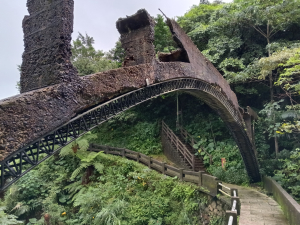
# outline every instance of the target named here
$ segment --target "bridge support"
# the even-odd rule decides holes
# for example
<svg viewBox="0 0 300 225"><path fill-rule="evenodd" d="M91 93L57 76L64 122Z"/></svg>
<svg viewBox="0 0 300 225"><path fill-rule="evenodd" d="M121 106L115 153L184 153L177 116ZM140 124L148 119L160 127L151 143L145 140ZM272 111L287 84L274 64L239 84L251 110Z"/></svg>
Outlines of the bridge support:
<svg viewBox="0 0 300 225"><path fill-rule="evenodd" d="M28 0L27 5L30 16L25 16L23 21L24 41L25 50L23 54L23 62L21 68L21 93L51 85L73 80L77 72L70 62L71 52L71 35L73 31L73 22L74 0Z"/></svg>
<svg viewBox="0 0 300 225"><path fill-rule="evenodd" d="M28 8L31 15L24 18L24 30L29 36L25 38L25 49L21 84L23 92L55 83L59 84L43 88L6 99L0 101L0 189L3 190L29 171L33 167L40 163L80 136L118 114L128 109L157 96L179 90L184 91L200 98L216 111L228 126L238 145L251 181L256 182L261 181L258 165L250 139L245 130L244 121L240 112L238 102L228 83L212 64L207 60L175 21L168 19L168 24L175 40L179 47L180 57L171 56L165 61L161 62L154 58L150 62L154 48L141 61L129 62L124 67L104 72L76 78L75 70L69 62L70 54L71 23L73 10L73 0L28 0ZM134 28L132 33L128 33L122 24L119 28L125 35L131 35L145 28L148 33L143 37L151 36L151 21L146 12L142 10L137 17L146 23L142 22L140 28ZM130 17L118 22L132 27ZM146 49L137 49L142 51L142 56L153 45L149 45L145 42ZM135 49L132 53L128 52L129 60L135 53ZM72 82L64 83L59 82L72 80ZM44 26L36 21L45 22ZM54 42L48 43L49 38ZM134 62L136 66L129 66ZM4 182L10 178L8 183Z"/></svg>
<svg viewBox="0 0 300 225"><path fill-rule="evenodd" d="M140 64L151 63L155 58L155 51L153 43L154 41L154 30L155 22L145 9L141 9L135 14L127 18L123 19L119 19L116 24L118 30L121 35L121 40L122 46L125 50L125 60L123 64L124 67L131 66L135 66Z"/></svg>

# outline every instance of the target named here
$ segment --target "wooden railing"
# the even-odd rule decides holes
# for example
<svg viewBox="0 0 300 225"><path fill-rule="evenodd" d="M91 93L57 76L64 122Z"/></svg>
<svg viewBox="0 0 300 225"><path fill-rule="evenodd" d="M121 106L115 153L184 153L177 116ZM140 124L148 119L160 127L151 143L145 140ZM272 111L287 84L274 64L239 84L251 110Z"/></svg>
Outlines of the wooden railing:
<svg viewBox="0 0 300 225"><path fill-rule="evenodd" d="M202 187L200 190L212 196L216 196L219 192L220 186L220 181L216 177L206 174L202 171L196 172L179 168L174 167L167 164L154 159L141 153L136 152L126 149L122 148L118 148L93 144L90 144L89 151L99 152L102 151L106 154L110 154L125 157L129 159L135 160L140 163L142 163L150 168L169 176L174 177L178 177L180 180L189 182L194 183Z"/></svg>
<svg viewBox="0 0 300 225"><path fill-rule="evenodd" d="M180 133L182 137L189 145L193 147L196 143L196 142L193 136L186 131L181 125L180 127ZM208 153L205 149L200 146L201 151L202 151L208 156L209 156L210 160L210 164L211 166L213 162L212 159L212 155Z"/></svg>
<svg viewBox="0 0 300 225"><path fill-rule="evenodd" d="M162 121L162 131L167 138L169 139L170 143L174 145L176 151L178 151L183 157L185 162L186 161L192 168L192 170L195 170L196 160L195 155L189 151L185 144L181 142L181 141L175 133Z"/></svg>

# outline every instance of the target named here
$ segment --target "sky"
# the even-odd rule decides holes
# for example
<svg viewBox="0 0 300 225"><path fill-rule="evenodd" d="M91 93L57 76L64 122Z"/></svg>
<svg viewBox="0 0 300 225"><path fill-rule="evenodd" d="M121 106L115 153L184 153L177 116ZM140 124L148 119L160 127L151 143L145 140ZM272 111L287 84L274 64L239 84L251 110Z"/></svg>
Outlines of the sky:
<svg viewBox="0 0 300 225"><path fill-rule="evenodd" d="M119 37L115 24L117 20L133 14L138 10L142 8L146 9L150 15L155 16L160 13L158 7L170 18L175 18L183 15L194 5L199 4L200 0L100 0L75 0L74 25L73 39L76 39L78 32L86 33L90 36L94 37L96 49L107 51L113 48ZM23 38L22 21L25 15L28 15L26 4L27 0L2 0L0 10L0 96L0 100L15 95L19 94L15 84L20 80L20 74L17 68L22 62L22 54L24 50L23 43ZM231 2L231 0L223 0L223 2Z"/></svg>

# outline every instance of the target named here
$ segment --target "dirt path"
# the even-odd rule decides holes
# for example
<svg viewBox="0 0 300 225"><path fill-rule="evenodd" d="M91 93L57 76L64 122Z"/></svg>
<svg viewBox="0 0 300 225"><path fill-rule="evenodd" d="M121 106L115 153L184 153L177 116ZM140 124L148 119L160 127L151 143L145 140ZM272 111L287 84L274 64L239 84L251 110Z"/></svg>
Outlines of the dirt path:
<svg viewBox="0 0 300 225"><path fill-rule="evenodd" d="M233 185L231 184L223 184L229 187L238 189L238 195L241 201L241 213L239 221L239 225L288 225L288 221L285 217L281 208L275 200L260 192L252 188Z"/></svg>

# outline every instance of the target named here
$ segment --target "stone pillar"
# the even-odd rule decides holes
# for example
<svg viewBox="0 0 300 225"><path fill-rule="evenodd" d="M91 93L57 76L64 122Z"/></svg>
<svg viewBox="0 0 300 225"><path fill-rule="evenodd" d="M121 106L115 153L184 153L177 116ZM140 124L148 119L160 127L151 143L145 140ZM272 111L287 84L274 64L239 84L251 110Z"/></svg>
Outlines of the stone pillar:
<svg viewBox="0 0 300 225"><path fill-rule="evenodd" d="M23 62L21 68L21 93L40 88L64 82L70 81L76 76L77 72L70 61L71 53L71 35L73 31L73 24L74 0L28 0L27 3L28 11L30 15L25 17L23 20L24 44L25 50L23 54Z"/></svg>
<svg viewBox="0 0 300 225"><path fill-rule="evenodd" d="M121 35L121 40L122 46L125 50L125 56L124 67L137 65L141 64L150 63L155 59L155 51L153 43L154 41L154 29L155 23L153 19L146 10L142 9L137 11L137 13L124 19L120 18L116 24L118 30Z"/></svg>

